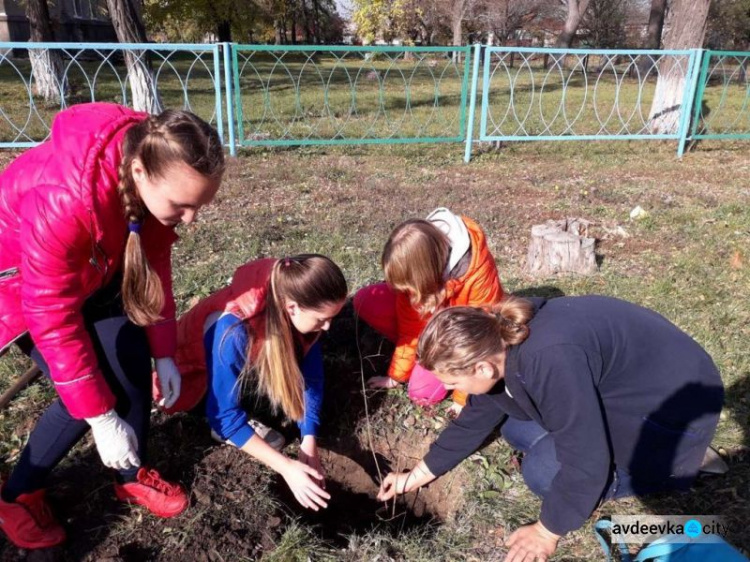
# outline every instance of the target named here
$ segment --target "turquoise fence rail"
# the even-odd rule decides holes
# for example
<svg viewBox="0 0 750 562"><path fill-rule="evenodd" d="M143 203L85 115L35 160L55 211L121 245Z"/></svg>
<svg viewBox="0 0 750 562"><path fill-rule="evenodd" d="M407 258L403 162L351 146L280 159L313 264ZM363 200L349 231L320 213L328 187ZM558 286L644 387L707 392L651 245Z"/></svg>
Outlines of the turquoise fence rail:
<svg viewBox="0 0 750 562"><path fill-rule="evenodd" d="M672 139L679 140L678 153L682 153L693 105L692 101L700 60L700 50L670 51L642 51L487 47L484 52L482 103L479 141L526 141Z"/></svg>
<svg viewBox="0 0 750 562"><path fill-rule="evenodd" d="M704 55L695 99L690 140L709 139L750 139L750 81L748 77L748 65L750 65L750 52L706 51Z"/></svg>
<svg viewBox="0 0 750 562"><path fill-rule="evenodd" d="M284 46L220 44L6 43L0 43L0 148L31 147L47 138L54 113L72 104L93 101L111 101L154 112L166 106L190 109L216 126L232 155L238 147L267 146L465 142L465 161L469 161L474 141L677 140L679 156L690 139L750 139L750 84L747 73L750 52L700 51L643 51L490 47L483 46L437 47Z"/></svg>
<svg viewBox="0 0 750 562"><path fill-rule="evenodd" d="M466 137L466 105L470 72L471 47L415 47L291 46L233 45L235 107L238 145L255 146L405 143L414 142L464 142Z"/></svg>
<svg viewBox="0 0 750 562"><path fill-rule="evenodd" d="M57 112L73 104L96 101L110 101L153 112L167 107L189 109L215 125L223 139L225 131L224 106L222 102L221 45L193 44L34 43L17 43L0 42L0 148L20 148L34 146L48 137L52 119Z"/></svg>

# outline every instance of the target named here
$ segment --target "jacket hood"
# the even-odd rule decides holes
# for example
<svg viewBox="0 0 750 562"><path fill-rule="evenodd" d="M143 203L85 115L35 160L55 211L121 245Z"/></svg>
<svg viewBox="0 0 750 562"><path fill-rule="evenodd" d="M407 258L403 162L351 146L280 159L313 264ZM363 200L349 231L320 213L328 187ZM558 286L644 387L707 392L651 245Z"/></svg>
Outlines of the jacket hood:
<svg viewBox="0 0 750 562"><path fill-rule="evenodd" d="M446 208L438 208L429 214L426 220L432 223L444 234L448 237L451 247L448 263L444 272L446 279L455 266L471 247L471 239L467 228L461 217L454 214Z"/></svg>

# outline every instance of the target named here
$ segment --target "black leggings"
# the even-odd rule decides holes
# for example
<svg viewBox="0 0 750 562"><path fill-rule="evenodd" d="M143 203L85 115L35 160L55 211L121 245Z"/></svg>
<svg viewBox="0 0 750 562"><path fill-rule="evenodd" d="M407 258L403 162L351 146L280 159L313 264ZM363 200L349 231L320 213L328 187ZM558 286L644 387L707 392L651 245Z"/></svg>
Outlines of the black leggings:
<svg viewBox="0 0 750 562"><path fill-rule="evenodd" d="M99 361L99 368L116 398L116 411L134 430L138 440L138 455L142 464L146 463L147 444L152 396L151 391L151 361L148 341L144 330L130 322L123 312L119 292L120 283L118 279L94 295L84 304L83 315ZM14 502L18 495L43 488L48 475L84 435L90 428L86 421L73 418L59 398L43 414L33 430L17 464L2 490L2 500ZM49 376L48 367L30 338L26 337L17 342L22 351L31 357L45 374ZM119 471L116 475L118 482L134 481L138 468Z"/></svg>

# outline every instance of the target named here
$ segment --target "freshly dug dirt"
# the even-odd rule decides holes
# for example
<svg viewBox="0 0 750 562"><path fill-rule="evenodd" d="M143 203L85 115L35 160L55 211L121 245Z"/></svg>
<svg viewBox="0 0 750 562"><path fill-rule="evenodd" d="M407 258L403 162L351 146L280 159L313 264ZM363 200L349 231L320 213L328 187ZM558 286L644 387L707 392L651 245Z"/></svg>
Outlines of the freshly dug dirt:
<svg viewBox="0 0 750 562"><path fill-rule="evenodd" d="M395 413L383 412L385 393L368 391L368 412L375 427L372 450L368 445L362 378L385 373L392 349L380 336L354 319L351 306L345 308L324 341L326 361L326 391L323 424L319 441L328 491L333 495L328 508L317 513L303 509L295 500L283 479L235 448L212 441L206 421L196 415L154 416L150 442L150 462L169 480L181 482L191 494L191 508L171 521L149 516L142 508L120 505L113 496L112 481L89 440L54 472L50 485L50 503L68 532L68 543L62 548L37 551L20 551L0 537L0 562L22 559L31 561L72 560L119 562L151 560L211 562L244 558L255 559L274 549L290 520L296 518L312 526L320 538L333 547L345 547L348 535L364 533L372 529L395 535L421 525L431 532L460 506L461 488L455 477L442 479L422 490L386 504L376 500L379 479L391 470L408 470L426 451L435 434L424 429L385 423ZM274 422L288 436L287 454L296 455L296 426Z"/></svg>

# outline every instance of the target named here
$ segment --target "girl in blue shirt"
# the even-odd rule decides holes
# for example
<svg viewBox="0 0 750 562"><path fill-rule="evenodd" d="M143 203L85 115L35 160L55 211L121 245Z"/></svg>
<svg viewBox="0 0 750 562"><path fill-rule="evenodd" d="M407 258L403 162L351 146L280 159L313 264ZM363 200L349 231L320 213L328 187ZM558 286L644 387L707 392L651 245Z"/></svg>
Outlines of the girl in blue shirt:
<svg viewBox="0 0 750 562"><path fill-rule="evenodd" d="M316 511L331 497L326 491L316 440L323 394L323 359L318 338L345 304L347 285L340 268L327 257L315 253L279 259L264 259L248 263L236 270L230 285L200 302L179 320L177 363L183 372L183 392L179 402L168 412L192 409L206 396L206 415L216 437L237 447L281 474L300 504ZM253 418L241 405L241 396L245 388L268 399L272 407L298 423L302 438L298 461L282 455L283 437Z"/></svg>

